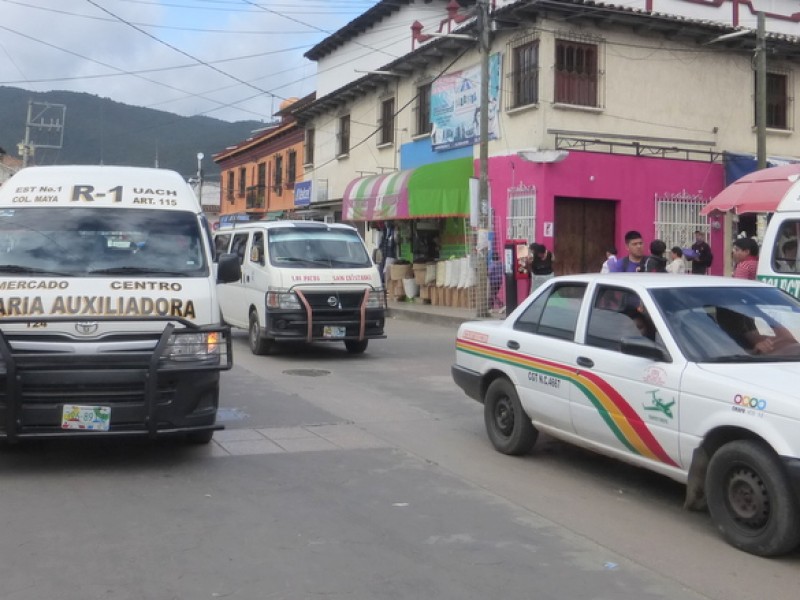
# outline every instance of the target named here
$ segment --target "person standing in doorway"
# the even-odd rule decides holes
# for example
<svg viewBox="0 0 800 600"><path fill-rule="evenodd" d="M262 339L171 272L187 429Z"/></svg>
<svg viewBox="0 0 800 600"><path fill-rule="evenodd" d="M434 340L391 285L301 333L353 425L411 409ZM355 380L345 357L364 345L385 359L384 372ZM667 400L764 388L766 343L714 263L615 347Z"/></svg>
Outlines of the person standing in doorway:
<svg viewBox="0 0 800 600"><path fill-rule="evenodd" d="M705 234L698 230L694 232L695 238L695 243L690 247L694 252L691 262L691 270L692 274L696 274L703 275L707 273L708 269L711 265L713 256L709 245L705 240Z"/></svg>
<svg viewBox="0 0 800 600"><path fill-rule="evenodd" d="M631 230L626 233L625 238L625 243L628 254L620 260L618 260L610 268L610 272L639 272L643 258L643 239L641 233L635 230Z"/></svg>
<svg viewBox="0 0 800 600"><path fill-rule="evenodd" d="M554 276L554 272L553 268L554 258L553 254L542 244L535 243L531 245L531 254L529 266L529 270L531 278L531 287L530 292L532 293L546 281Z"/></svg>
<svg viewBox="0 0 800 600"><path fill-rule="evenodd" d="M746 237L737 239L733 243L733 257L735 264L733 277L752 280L756 280L759 247L756 241Z"/></svg>

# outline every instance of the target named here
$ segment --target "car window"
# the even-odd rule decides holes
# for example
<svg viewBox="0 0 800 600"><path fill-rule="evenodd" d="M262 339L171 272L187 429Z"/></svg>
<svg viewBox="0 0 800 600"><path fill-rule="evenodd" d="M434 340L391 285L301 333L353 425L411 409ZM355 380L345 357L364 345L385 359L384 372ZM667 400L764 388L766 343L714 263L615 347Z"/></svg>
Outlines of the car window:
<svg viewBox="0 0 800 600"><path fill-rule="evenodd" d="M639 295L629 290L605 286L599 286L590 313L586 340L586 344L619 351L621 347L621 342L624 337L631 337L642 336L655 341L657 337L655 326L646 311Z"/></svg>
<svg viewBox="0 0 800 600"><path fill-rule="evenodd" d="M231 239L231 234L217 234L214 239L216 255L218 256L221 254L228 252L229 243Z"/></svg>
<svg viewBox="0 0 800 600"><path fill-rule="evenodd" d="M248 236L250 234L246 233L238 233L234 235L231 248L231 252L237 255L239 259L241 265L244 261Z"/></svg>
<svg viewBox="0 0 800 600"><path fill-rule="evenodd" d="M676 342L689 360L700 362L742 362L762 360L800 362L800 302L779 289L771 287L710 287L706 288L682 288L653 290L652 295L672 332Z"/></svg>
<svg viewBox="0 0 800 600"><path fill-rule="evenodd" d="M260 231L254 232L250 251L250 261L261 265L265 265L264 254L264 234Z"/></svg>
<svg viewBox="0 0 800 600"><path fill-rule="evenodd" d="M546 336L569 340L574 339L577 320L586 286L582 284L565 283L560 285L555 285L549 292L537 298L520 316L514 324L515 329Z"/></svg>
<svg viewBox="0 0 800 600"><path fill-rule="evenodd" d="M774 271L779 272L796 273L800 271L800 264L798 261L798 240L800 236L800 220L792 219L783 223L776 238L772 251L772 264Z"/></svg>

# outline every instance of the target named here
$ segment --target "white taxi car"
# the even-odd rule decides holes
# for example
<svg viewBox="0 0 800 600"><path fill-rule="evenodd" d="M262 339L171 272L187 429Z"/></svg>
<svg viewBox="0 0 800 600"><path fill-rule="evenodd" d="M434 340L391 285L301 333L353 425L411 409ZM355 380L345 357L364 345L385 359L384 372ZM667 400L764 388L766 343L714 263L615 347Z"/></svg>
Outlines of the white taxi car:
<svg viewBox="0 0 800 600"><path fill-rule="evenodd" d="M633 273L555 277L502 321L466 322L458 330L452 377L468 395L484 404L484 419L489 439L499 452L518 455L531 450L539 431L668 476L687 485L686 508L706 509L729 544L762 557L788 553L800 543L800 302L779 289L757 282L717 277Z"/></svg>

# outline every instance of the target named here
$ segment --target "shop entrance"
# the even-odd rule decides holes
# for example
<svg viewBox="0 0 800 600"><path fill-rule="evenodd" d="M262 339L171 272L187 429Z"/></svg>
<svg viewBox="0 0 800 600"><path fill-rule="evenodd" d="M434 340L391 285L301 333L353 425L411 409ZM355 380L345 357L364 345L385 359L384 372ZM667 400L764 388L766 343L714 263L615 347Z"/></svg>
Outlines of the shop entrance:
<svg viewBox="0 0 800 600"><path fill-rule="evenodd" d="M599 272L606 258L605 252L608 247L615 244L616 201L555 197L554 238L553 236L556 274L568 274L590 272Z"/></svg>

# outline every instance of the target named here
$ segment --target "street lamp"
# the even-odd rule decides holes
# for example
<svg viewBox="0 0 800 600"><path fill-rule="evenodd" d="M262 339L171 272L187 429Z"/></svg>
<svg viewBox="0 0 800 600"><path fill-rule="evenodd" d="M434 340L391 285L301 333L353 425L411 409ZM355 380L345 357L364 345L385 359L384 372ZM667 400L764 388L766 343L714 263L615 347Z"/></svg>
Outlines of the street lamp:
<svg viewBox="0 0 800 600"><path fill-rule="evenodd" d="M198 200L202 208L202 196L203 178L202 161L204 158L204 154L201 152L197 154L197 171L198 193Z"/></svg>

